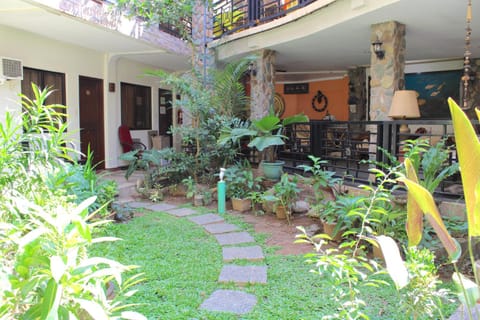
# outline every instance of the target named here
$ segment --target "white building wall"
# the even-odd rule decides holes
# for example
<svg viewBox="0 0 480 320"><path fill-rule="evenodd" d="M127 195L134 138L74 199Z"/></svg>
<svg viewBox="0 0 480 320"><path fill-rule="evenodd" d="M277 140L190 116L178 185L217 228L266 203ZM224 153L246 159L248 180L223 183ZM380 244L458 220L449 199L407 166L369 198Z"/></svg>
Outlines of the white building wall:
<svg viewBox="0 0 480 320"><path fill-rule="evenodd" d="M23 66L39 69L63 73L65 74L66 100L69 129L75 143L79 146L79 96L78 91L79 75L84 76L103 79L104 83L105 155L105 168L114 168L124 164L117 159L122 152L118 139L117 129L121 122L120 91L120 83L125 82L152 87L152 130L158 130L158 81L150 77L140 76L147 70L153 67L129 60L125 57L111 56L105 53L61 42L17 29L8 28L0 25L0 38L4 44L0 48L0 56L23 60ZM0 85L0 119L3 123L6 110L21 111L18 95L21 90L21 84L19 80L12 80ZM148 145L147 130L132 131L133 138L140 138L143 143ZM115 83L115 92L108 92L108 85L111 82Z"/></svg>

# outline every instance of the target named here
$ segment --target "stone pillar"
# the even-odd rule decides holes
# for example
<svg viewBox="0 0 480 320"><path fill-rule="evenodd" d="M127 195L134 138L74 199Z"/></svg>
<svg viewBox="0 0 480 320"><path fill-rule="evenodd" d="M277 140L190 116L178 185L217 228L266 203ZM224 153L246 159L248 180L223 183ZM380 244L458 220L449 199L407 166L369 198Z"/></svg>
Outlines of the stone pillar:
<svg viewBox="0 0 480 320"><path fill-rule="evenodd" d="M348 100L349 110L349 121L367 121L366 109L366 74L365 67L358 67L356 68L348 70L349 84L349 96Z"/></svg>
<svg viewBox="0 0 480 320"><path fill-rule="evenodd" d="M371 79L370 84L371 88L370 101L370 120L390 120L388 114L392 100L394 91L400 89L404 89L405 43L405 25L399 23L395 21L391 21L372 25L371 28L371 43L378 39L383 43L382 48L385 52L383 59L377 58L371 46Z"/></svg>
<svg viewBox="0 0 480 320"><path fill-rule="evenodd" d="M210 70L215 67L215 53L213 49L209 49L207 45L212 40L213 34L213 16L212 11L208 6L208 1L202 0L197 0L193 9L192 22L192 34L193 56L193 60L192 62L194 70L202 77L205 84L210 84L212 80Z"/></svg>
<svg viewBox="0 0 480 320"><path fill-rule="evenodd" d="M262 50L258 55L256 62L256 71L255 75L252 75L251 82L251 110L250 119L258 119L268 114L270 106L273 106L273 100L275 92L275 69L274 65L275 61L275 52L270 50Z"/></svg>

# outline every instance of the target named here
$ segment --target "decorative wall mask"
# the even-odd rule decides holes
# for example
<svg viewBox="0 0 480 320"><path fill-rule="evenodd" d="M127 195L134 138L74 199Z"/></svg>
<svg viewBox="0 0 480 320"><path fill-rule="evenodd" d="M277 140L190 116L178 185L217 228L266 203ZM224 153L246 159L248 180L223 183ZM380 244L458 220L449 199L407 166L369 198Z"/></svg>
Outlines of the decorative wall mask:
<svg viewBox="0 0 480 320"><path fill-rule="evenodd" d="M315 111L319 112L323 112L327 110L328 104L328 98L319 90L318 90L316 95L313 97L312 102L312 106Z"/></svg>

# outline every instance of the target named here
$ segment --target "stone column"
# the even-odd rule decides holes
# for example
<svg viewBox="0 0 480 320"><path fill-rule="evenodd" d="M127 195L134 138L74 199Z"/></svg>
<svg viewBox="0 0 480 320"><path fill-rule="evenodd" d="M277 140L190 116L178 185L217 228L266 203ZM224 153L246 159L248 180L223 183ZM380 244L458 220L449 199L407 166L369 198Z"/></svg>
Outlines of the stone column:
<svg viewBox="0 0 480 320"><path fill-rule="evenodd" d="M383 59L378 58L373 51L372 46L371 63L371 79L370 84L371 88L370 101L370 120L390 120L388 114L392 100L394 91L400 89L404 89L405 46L405 25L399 23L395 21L391 21L372 25L371 28L371 43L378 39L383 43L382 47L385 52Z"/></svg>
<svg viewBox="0 0 480 320"><path fill-rule="evenodd" d="M273 100L275 92L275 69L274 65L275 61L275 52L270 50L262 50L258 55L256 62L256 70L255 75L252 75L251 82L251 110L250 119L258 119L268 114L270 106L273 106Z"/></svg>
<svg viewBox="0 0 480 320"><path fill-rule="evenodd" d="M203 77L202 81L205 81L205 84L210 84L212 80L210 70L215 67L215 53L213 49L208 49L207 44L212 41L213 33L213 16L212 11L208 6L208 1L202 0L197 0L193 9L192 22L192 34L193 56L192 64L196 72Z"/></svg>
<svg viewBox="0 0 480 320"><path fill-rule="evenodd" d="M365 67L358 67L356 68L348 70L349 84L349 94L348 103L350 107L349 112L349 121L364 121L367 119L366 110L366 74Z"/></svg>

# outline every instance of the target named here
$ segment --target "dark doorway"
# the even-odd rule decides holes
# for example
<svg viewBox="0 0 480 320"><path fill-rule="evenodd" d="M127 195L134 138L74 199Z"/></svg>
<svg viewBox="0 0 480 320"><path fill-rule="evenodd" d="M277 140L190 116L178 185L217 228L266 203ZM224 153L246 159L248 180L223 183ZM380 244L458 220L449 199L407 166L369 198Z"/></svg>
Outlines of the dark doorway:
<svg viewBox="0 0 480 320"><path fill-rule="evenodd" d="M97 169L104 169L105 165L104 164L105 157L104 152L104 120L103 89L103 80L89 77L80 76L79 81L80 131L81 152L86 156L88 148L90 144L90 151L93 152L93 163L97 165Z"/></svg>
<svg viewBox="0 0 480 320"><path fill-rule="evenodd" d="M159 89L159 135L163 136L168 135L170 138L170 146L172 146L172 136L170 132L170 128L172 125L172 114L173 110L172 105L172 92L169 90Z"/></svg>

